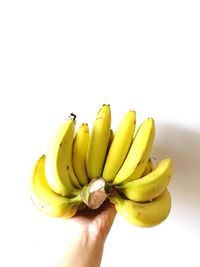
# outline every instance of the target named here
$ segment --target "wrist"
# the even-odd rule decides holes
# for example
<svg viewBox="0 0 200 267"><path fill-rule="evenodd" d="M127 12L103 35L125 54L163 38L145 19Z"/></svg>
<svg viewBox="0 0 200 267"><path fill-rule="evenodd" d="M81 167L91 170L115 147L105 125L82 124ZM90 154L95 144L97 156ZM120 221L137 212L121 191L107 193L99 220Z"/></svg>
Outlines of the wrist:
<svg viewBox="0 0 200 267"><path fill-rule="evenodd" d="M99 267L100 265L102 255L103 251L104 241L92 232L91 229L84 229L83 231L83 228L79 229L77 227L76 231L72 231L68 237L68 243L66 252L61 262L60 267L89 267L87 266ZM71 233L73 233L73 237L72 235Z"/></svg>
<svg viewBox="0 0 200 267"><path fill-rule="evenodd" d="M81 224L79 220L75 220L71 221L69 219L68 223L67 232L68 240L70 240L70 242L78 243L87 245L91 245L96 244L103 245L105 240L105 235L104 233L105 231L100 230L101 227L99 227L95 224Z"/></svg>
<svg viewBox="0 0 200 267"><path fill-rule="evenodd" d="M92 226L81 229L77 229L75 233L75 231L73 231L73 236L70 238L73 243L75 244L79 244L79 246L84 247L91 247L89 248L96 247L103 247L105 238L104 240L103 236L95 229Z"/></svg>

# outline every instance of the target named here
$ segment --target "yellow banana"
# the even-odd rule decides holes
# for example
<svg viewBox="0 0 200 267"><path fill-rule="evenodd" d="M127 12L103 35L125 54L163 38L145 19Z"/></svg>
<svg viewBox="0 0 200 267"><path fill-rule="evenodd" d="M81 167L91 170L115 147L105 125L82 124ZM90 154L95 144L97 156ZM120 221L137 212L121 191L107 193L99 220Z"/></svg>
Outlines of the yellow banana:
<svg viewBox="0 0 200 267"><path fill-rule="evenodd" d="M112 142L114 138L114 133L113 129L110 129L109 139L108 144L107 150L105 158L107 158L108 153L111 146Z"/></svg>
<svg viewBox="0 0 200 267"><path fill-rule="evenodd" d="M108 182L113 180L123 163L125 159L131 145L135 128L136 120L136 115L135 111L133 111L129 110L123 118L116 132L112 143L108 153L103 171L103 178Z"/></svg>
<svg viewBox="0 0 200 267"><path fill-rule="evenodd" d="M51 143L48 152L47 150L45 165L45 170L47 181L49 185L52 189L54 191L60 195L64 196L68 196L70 197L76 194L77 188L81 188L81 187L74 173L72 162L72 150L73 140L75 128L75 115L72 114L61 126L57 131Z"/></svg>
<svg viewBox="0 0 200 267"><path fill-rule="evenodd" d="M113 129L110 129L109 139L108 144L107 153L108 155L109 150L114 138L114 133Z"/></svg>
<svg viewBox="0 0 200 267"><path fill-rule="evenodd" d="M148 159L149 159L153 143L155 133L155 129L154 120L151 118L147 118L141 125L137 131L130 149L128 154L121 168L117 174L113 182L112 181L113 185L121 184L133 180L140 178L144 171L146 167Z"/></svg>
<svg viewBox="0 0 200 267"><path fill-rule="evenodd" d="M111 203L115 204L116 209L118 213L119 213L130 223L138 226L145 227L149 227L154 226L161 223L162 221L166 219L169 214L171 207L171 199L170 194L167 189L163 192L163 193L152 201L148 202L141 203L130 200L124 199L120 196L116 195L110 198Z"/></svg>
<svg viewBox="0 0 200 267"><path fill-rule="evenodd" d="M134 201L141 202L149 201L157 197L165 190L169 183L171 178L172 172L172 163L171 159L168 158L161 161L160 162L152 172L145 176L139 179L131 181L127 183L122 185L116 186L114 187L116 188L120 191L128 198Z"/></svg>
<svg viewBox="0 0 200 267"><path fill-rule="evenodd" d="M58 217L62 216L68 218L74 216L77 211L78 208L82 201L81 200L80 194L73 198L66 198L58 195L52 191L48 184L46 180L45 173L45 155L43 155L36 162L32 176L31 183L31 198L35 206L43 212L51 216L55 216Z"/></svg>
<svg viewBox="0 0 200 267"><path fill-rule="evenodd" d="M151 159L148 159L146 167L141 177L143 177L147 175L153 171L154 167L153 163Z"/></svg>
<svg viewBox="0 0 200 267"><path fill-rule="evenodd" d="M86 169L86 157L89 139L89 129L88 124L84 123L78 128L78 129L76 133L73 145L73 164L74 170L81 185L83 185L87 184L88 180L88 177Z"/></svg>
<svg viewBox="0 0 200 267"><path fill-rule="evenodd" d="M101 176L102 174L104 164L107 151L110 133L111 117L110 105L103 105L99 111L93 126L91 135L89 141L87 154L86 159L86 167L88 175L90 179L96 178Z"/></svg>

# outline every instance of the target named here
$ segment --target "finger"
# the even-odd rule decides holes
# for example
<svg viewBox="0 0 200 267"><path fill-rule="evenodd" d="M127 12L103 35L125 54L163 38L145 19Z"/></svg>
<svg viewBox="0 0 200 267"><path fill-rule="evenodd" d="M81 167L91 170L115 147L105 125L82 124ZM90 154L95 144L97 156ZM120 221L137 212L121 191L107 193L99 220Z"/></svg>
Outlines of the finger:
<svg viewBox="0 0 200 267"><path fill-rule="evenodd" d="M114 205L107 201L108 202L105 202L102 208L101 215L101 216L105 222L106 223L106 227L107 227L109 233L109 231L114 221L116 214L116 210Z"/></svg>

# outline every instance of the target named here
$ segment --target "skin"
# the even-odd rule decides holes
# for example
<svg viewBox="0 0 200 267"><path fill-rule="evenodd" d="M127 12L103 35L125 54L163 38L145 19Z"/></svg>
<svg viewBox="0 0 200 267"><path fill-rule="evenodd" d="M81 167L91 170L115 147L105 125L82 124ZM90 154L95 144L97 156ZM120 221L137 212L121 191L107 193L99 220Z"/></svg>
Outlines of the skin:
<svg viewBox="0 0 200 267"><path fill-rule="evenodd" d="M68 235L69 237L66 251L60 263L59 267L86 267L90 266L95 267L99 267L100 265L103 252L104 243L112 225L116 214L116 211L113 205L106 201L98 210L91 210L87 209L79 213L74 217L68 221Z"/></svg>

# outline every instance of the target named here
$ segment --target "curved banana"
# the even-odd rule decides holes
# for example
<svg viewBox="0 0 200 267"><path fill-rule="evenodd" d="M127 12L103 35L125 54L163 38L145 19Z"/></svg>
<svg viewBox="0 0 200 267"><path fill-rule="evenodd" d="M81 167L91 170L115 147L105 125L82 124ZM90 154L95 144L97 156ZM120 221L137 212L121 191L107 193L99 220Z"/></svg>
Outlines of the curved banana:
<svg viewBox="0 0 200 267"><path fill-rule="evenodd" d="M161 223L161 222L167 218L171 209L171 199L170 194L167 189L159 196L152 201L143 203L135 202L131 200L123 199L120 195L116 195L110 198L111 203L115 204L116 209L118 213L119 213L130 223L138 226L145 227L149 227L154 226Z"/></svg>
<svg viewBox="0 0 200 267"><path fill-rule="evenodd" d="M141 177L143 177L147 175L153 171L154 170L154 166L152 160L150 159L148 159L146 167Z"/></svg>
<svg viewBox="0 0 200 267"><path fill-rule="evenodd" d="M76 133L73 145L73 153L72 151L73 159L73 164L74 170L80 183L80 184L84 186L88 181L88 177L86 169L86 157L89 139L89 128L87 123L83 123L78 129Z"/></svg>
<svg viewBox="0 0 200 267"><path fill-rule="evenodd" d="M103 178L108 182L113 180L123 163L125 159L131 145L135 128L136 120L136 115L135 111L133 111L129 110L123 118L116 132L112 143L108 153L103 171Z"/></svg>
<svg viewBox="0 0 200 267"><path fill-rule="evenodd" d="M114 138L114 133L113 129L110 129L109 139L107 149L105 158L107 158L107 156L109 152L110 148Z"/></svg>
<svg viewBox="0 0 200 267"><path fill-rule="evenodd" d="M114 138L114 134L115 136L113 129L110 129L109 139L108 143L107 154L108 154L110 148Z"/></svg>
<svg viewBox="0 0 200 267"><path fill-rule="evenodd" d="M31 198L35 206L43 212L51 216L55 216L58 217L62 216L68 218L74 216L77 211L78 208L82 201L81 200L80 194L73 198L69 199L58 195L52 191L48 184L46 180L45 173L45 155L42 155L37 161L34 168L31 181Z"/></svg>
<svg viewBox="0 0 200 267"><path fill-rule="evenodd" d="M155 133L155 129L154 120L151 118L146 118L140 126L134 138L133 142L126 158L121 168L117 174L113 182L111 183L114 185L125 183L129 181L134 180L140 178L144 171L146 167L148 159L149 159L153 143Z"/></svg>
<svg viewBox="0 0 200 267"><path fill-rule="evenodd" d="M88 149L86 159L86 167L89 178L91 179L100 177L102 174L104 164L109 140L110 133L111 117L110 105L106 105L104 104L99 111L93 126L91 136L89 140Z"/></svg>
<svg viewBox="0 0 200 267"><path fill-rule="evenodd" d="M54 191L60 195L64 196L68 196L70 197L76 194L77 188L81 188L81 187L74 173L72 162L72 150L73 140L75 128L75 115L72 114L61 126L57 131L51 143L46 155L45 168L46 178L49 185L52 189Z"/></svg>
<svg viewBox="0 0 200 267"><path fill-rule="evenodd" d="M131 181L125 184L117 186L115 186L115 188L119 189L126 197L134 201L141 202L150 201L153 199L157 197L165 190L169 183L171 178L172 172L172 163L171 159L168 158L161 161L160 162L152 172L145 176L139 179Z"/></svg>

